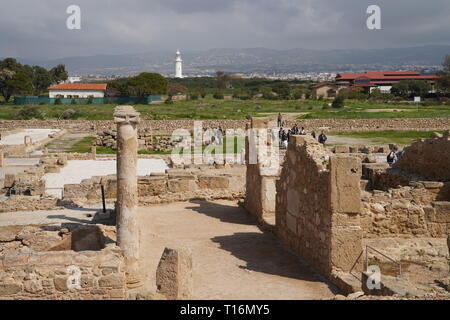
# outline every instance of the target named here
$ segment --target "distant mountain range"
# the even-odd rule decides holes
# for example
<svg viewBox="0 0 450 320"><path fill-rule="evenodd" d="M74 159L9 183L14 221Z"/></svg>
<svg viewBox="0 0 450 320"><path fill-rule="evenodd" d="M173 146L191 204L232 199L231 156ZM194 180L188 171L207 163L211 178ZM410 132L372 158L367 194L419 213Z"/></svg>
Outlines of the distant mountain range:
<svg viewBox="0 0 450 320"><path fill-rule="evenodd" d="M321 50L299 49L279 50L263 48L233 49L214 49L203 51L187 51L182 53L184 73L188 75L213 74L218 70L234 73L289 73L312 72L338 72L383 69L397 69L417 67L425 70L429 67L440 65L444 56L450 53L450 45L443 46L428 46L404 48L393 48L370 50L355 49L347 50ZM170 76L174 71L174 64L175 52L161 51L154 51L145 53L133 54L84 56L47 60L40 60L18 59L23 63L43 66L49 68L59 64L65 64L71 75L128 75L146 71L151 72L159 72Z"/></svg>

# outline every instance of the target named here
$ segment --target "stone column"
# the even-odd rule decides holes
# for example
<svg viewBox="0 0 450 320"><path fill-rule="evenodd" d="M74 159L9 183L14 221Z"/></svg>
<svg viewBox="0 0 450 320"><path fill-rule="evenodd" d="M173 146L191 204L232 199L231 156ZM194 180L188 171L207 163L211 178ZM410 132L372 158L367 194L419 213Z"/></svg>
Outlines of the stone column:
<svg viewBox="0 0 450 320"><path fill-rule="evenodd" d="M142 285L139 269L139 227L136 218L138 199L137 162L138 158L137 154L138 148L137 129L137 125L140 121L139 114L132 106L117 106L114 115L114 120L117 125L117 201L116 206L117 222L117 244L123 251L126 259L127 275L127 284L129 288L138 287Z"/></svg>
<svg viewBox="0 0 450 320"><path fill-rule="evenodd" d="M96 146L91 146L91 151L92 159L95 160L96 160L97 150Z"/></svg>
<svg viewBox="0 0 450 320"><path fill-rule="evenodd" d="M4 151L0 152L0 168L3 168L5 165L4 152L2 152Z"/></svg>

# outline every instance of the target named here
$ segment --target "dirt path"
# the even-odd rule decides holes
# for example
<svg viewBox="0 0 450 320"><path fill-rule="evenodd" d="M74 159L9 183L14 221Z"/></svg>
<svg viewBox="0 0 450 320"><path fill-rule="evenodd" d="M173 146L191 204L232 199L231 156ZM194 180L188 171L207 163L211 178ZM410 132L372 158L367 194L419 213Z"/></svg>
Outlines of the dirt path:
<svg viewBox="0 0 450 320"><path fill-rule="evenodd" d="M196 201L140 208L139 215L141 230L141 251L144 255L145 263L144 270L148 270L148 285L154 284L154 275L164 247L169 246L185 246L191 248L193 253L194 299L206 300L211 299L311 299L332 298L334 288L323 282L319 276L313 273L271 235L263 232L255 225L255 220L233 201L220 201L210 202Z"/></svg>

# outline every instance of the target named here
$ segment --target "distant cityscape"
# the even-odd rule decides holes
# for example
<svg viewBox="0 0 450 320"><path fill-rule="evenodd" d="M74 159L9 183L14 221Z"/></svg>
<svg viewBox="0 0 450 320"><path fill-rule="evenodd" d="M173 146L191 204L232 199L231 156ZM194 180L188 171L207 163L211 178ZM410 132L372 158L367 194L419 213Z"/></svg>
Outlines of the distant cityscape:
<svg viewBox="0 0 450 320"><path fill-rule="evenodd" d="M192 52L180 50L182 54L182 69L183 77L214 77L218 71L247 78L263 78L285 80L301 80L318 82L332 80L337 73L353 73L382 70L400 71L413 70L425 75L434 74L441 69L442 59L450 50L450 46L424 46L422 47L370 50L327 50L329 51L299 49L287 50L275 50L263 48L243 49L213 49L205 51ZM19 59L22 63L32 65L39 65L49 68L59 64L64 64L71 76L80 76L82 81L104 81L133 76L143 72L155 72L169 78L175 77L175 70L174 66L176 48L172 51L139 53L135 54L87 56L79 57L71 57L48 60L39 60Z"/></svg>

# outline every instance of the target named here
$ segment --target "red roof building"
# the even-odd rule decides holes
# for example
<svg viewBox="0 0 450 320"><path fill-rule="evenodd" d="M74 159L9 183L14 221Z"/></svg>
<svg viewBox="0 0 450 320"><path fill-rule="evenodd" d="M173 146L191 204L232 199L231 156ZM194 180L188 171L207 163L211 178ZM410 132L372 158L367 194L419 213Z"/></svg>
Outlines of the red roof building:
<svg viewBox="0 0 450 320"><path fill-rule="evenodd" d="M107 84L100 84L78 83L63 83L48 88L50 98L90 98L88 97L97 98L103 98L105 95L107 87Z"/></svg>
<svg viewBox="0 0 450 320"><path fill-rule="evenodd" d="M423 80L428 82L434 88L436 81L439 77L435 75L422 75L418 72L414 71L384 71L378 72L351 73L343 73L336 76L335 82L339 85L351 87L361 87L369 91L374 90L371 88L379 88L383 92L388 93L393 85L403 80Z"/></svg>

